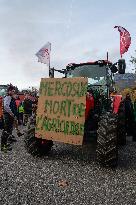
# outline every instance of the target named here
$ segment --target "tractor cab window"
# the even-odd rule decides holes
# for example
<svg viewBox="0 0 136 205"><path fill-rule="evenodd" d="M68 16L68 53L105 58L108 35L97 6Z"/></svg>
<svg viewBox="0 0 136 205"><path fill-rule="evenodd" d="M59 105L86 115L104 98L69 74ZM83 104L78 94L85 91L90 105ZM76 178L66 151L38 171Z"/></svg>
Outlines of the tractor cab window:
<svg viewBox="0 0 136 205"><path fill-rule="evenodd" d="M92 65L91 65L87 64L89 65L84 65L78 66L73 69L69 70L67 73L67 78L78 77L87 77L88 79L88 83L91 85L106 85L106 66Z"/></svg>

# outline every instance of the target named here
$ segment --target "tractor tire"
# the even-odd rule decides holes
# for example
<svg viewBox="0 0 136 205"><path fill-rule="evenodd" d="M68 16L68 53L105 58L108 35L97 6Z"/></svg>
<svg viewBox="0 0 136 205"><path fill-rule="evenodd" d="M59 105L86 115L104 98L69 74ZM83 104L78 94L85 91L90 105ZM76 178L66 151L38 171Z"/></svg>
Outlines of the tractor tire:
<svg viewBox="0 0 136 205"><path fill-rule="evenodd" d="M118 145L126 145L126 126L125 115L125 111L124 104L125 103L121 102L119 107L117 119L117 141Z"/></svg>
<svg viewBox="0 0 136 205"><path fill-rule="evenodd" d="M25 135L25 140L24 138L25 144L25 146L28 152L29 153L30 153L34 156L41 156L46 155L50 152L53 145L53 141L51 140L49 140L38 138L35 137L35 128L34 126L29 129L27 131Z"/></svg>
<svg viewBox="0 0 136 205"><path fill-rule="evenodd" d="M104 166L112 167L116 167L118 162L118 156L117 139L117 120L115 115L111 113L105 113L101 118L101 119L98 124L97 136L97 140L96 157L98 162Z"/></svg>

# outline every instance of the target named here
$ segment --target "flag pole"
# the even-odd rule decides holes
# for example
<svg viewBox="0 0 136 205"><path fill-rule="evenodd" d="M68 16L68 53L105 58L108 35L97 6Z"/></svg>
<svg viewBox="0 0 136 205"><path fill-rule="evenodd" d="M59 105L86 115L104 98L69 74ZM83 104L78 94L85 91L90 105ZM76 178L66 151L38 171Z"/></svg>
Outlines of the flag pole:
<svg viewBox="0 0 136 205"><path fill-rule="evenodd" d="M49 78L54 78L54 68L55 67L51 68L50 63L50 57L49 59Z"/></svg>
<svg viewBox="0 0 136 205"><path fill-rule="evenodd" d="M49 56L49 78L51 78L51 73L50 60L50 54ZM50 45L50 51L51 49L51 43Z"/></svg>
<svg viewBox="0 0 136 205"><path fill-rule="evenodd" d="M109 82L109 75L108 77L109 73L109 54L107 50L107 59L106 72L106 78L107 84L106 82L107 86L107 104L108 106L109 98L109 85L108 80Z"/></svg>
<svg viewBox="0 0 136 205"><path fill-rule="evenodd" d="M51 77L51 73L50 64L50 56L49 58L49 79Z"/></svg>

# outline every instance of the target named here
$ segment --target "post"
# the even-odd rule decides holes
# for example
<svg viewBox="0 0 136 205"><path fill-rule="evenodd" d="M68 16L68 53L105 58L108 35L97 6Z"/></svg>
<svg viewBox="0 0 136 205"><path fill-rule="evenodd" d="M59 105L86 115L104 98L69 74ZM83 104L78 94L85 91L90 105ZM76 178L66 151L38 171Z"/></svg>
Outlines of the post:
<svg viewBox="0 0 136 205"><path fill-rule="evenodd" d="M109 73L108 68L109 70L109 64L108 63L109 59L108 52L107 53L107 64L106 71L107 85L107 100L109 97L109 81L108 83L109 79Z"/></svg>
<svg viewBox="0 0 136 205"><path fill-rule="evenodd" d="M50 60L50 56L49 58L49 78L51 77L51 73Z"/></svg>
<svg viewBox="0 0 136 205"><path fill-rule="evenodd" d="M50 68L49 72L49 76L50 78L54 78L54 67L52 68Z"/></svg>
<svg viewBox="0 0 136 205"><path fill-rule="evenodd" d="M107 52L107 65L108 63L108 50Z"/></svg>

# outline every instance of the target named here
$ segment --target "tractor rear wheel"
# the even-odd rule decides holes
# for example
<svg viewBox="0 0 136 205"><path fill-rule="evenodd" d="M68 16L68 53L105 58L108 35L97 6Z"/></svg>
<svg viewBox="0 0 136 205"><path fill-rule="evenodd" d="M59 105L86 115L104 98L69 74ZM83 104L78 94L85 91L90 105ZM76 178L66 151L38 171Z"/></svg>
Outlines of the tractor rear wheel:
<svg viewBox="0 0 136 205"><path fill-rule="evenodd" d="M25 145L28 152L30 153L34 156L40 156L48 154L50 152L53 145L53 141L51 140L41 139L40 137L40 139L35 137L35 127L32 127L26 132L25 137Z"/></svg>
<svg viewBox="0 0 136 205"><path fill-rule="evenodd" d="M117 166L118 158L117 138L117 122L116 117L114 114L110 113L107 113L102 116L98 126L97 135L97 146L96 153L97 161L105 166L113 167Z"/></svg>

